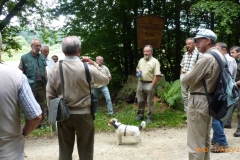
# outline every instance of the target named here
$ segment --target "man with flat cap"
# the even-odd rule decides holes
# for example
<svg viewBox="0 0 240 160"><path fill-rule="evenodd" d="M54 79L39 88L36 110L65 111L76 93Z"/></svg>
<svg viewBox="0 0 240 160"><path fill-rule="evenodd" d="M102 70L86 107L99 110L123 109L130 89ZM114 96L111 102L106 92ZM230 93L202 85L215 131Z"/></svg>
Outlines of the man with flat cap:
<svg viewBox="0 0 240 160"><path fill-rule="evenodd" d="M215 48L215 45L217 38L216 34L212 31L208 29L203 29L198 32L195 37L196 41L196 45L198 49L203 55L201 59L199 59L193 69L186 73L182 78L182 83L186 85L190 85L189 92L190 90L190 95L188 103L187 117L187 125L188 123L187 132L187 142L189 155L189 159L194 160L203 160L210 159L210 142L211 144L210 134L212 119L209 113L209 106L205 92L202 80L204 79L207 85L207 89L210 94L214 92L215 90L219 75L220 75L220 68L216 59L210 54L205 54L209 51L213 51L217 53L222 59L224 59L223 55Z"/></svg>

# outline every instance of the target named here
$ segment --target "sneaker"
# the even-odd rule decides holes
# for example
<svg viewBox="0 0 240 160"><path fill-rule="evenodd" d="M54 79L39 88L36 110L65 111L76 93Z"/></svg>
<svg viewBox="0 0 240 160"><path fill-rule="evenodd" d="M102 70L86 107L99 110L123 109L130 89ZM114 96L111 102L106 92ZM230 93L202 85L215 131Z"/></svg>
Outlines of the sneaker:
<svg viewBox="0 0 240 160"><path fill-rule="evenodd" d="M238 130L234 133L234 137L240 137L240 130Z"/></svg>
<svg viewBox="0 0 240 160"><path fill-rule="evenodd" d="M227 152L227 149L230 147L228 145L224 145L214 144L210 149L211 152L214 153L218 153Z"/></svg>
<svg viewBox="0 0 240 160"><path fill-rule="evenodd" d="M224 128L231 129L231 127L232 129L231 124L224 123Z"/></svg>
<svg viewBox="0 0 240 160"><path fill-rule="evenodd" d="M149 117L146 121L147 124L151 124L152 122L152 121Z"/></svg>
<svg viewBox="0 0 240 160"><path fill-rule="evenodd" d="M140 116L136 116L138 117L135 119L139 121L144 119L144 118Z"/></svg>

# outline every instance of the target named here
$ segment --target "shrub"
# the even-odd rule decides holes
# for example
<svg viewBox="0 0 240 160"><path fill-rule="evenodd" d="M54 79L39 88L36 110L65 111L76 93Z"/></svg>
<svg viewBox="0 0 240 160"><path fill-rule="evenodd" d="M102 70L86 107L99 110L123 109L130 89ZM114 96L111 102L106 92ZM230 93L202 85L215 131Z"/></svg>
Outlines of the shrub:
<svg viewBox="0 0 240 160"><path fill-rule="evenodd" d="M164 90L162 91L157 91L157 93L162 99L168 103L168 105L174 109L181 110L182 112L184 108L183 106L183 102L181 94L181 91L180 80L177 80L173 82L167 82L165 83Z"/></svg>

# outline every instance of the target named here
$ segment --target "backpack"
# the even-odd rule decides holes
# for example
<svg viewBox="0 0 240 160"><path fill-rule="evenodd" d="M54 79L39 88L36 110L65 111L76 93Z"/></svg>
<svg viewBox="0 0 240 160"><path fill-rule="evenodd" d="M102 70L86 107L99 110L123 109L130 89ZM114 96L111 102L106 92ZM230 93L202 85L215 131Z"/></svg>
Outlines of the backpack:
<svg viewBox="0 0 240 160"><path fill-rule="evenodd" d="M225 63L221 58L216 52L211 51L207 52L212 55L217 61L220 67L221 71L218 80L216 88L213 94L209 95L207 89L206 84L204 79L203 78L203 83L207 98L209 105L209 113L214 119L223 121L229 118L232 114L234 110L235 104L238 103L239 93L238 87L235 84L234 78L232 76L228 68L227 61L226 57L224 55L225 61Z"/></svg>

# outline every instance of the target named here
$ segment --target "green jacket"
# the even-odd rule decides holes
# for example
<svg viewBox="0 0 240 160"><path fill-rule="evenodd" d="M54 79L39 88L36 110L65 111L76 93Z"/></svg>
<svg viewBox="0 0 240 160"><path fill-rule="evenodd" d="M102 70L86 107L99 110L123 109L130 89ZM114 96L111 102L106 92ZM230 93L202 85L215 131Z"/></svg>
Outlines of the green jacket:
<svg viewBox="0 0 240 160"><path fill-rule="evenodd" d="M45 89L46 85L46 79L44 75L45 75L45 67L47 66L45 58L42 54L38 54L40 55L38 57L32 56L34 55L30 52L25 54L21 57L23 69L24 71L23 73L27 76L29 85L31 85L30 86L32 90L35 86L36 82L38 78L38 66L40 69L41 79L43 83Z"/></svg>

